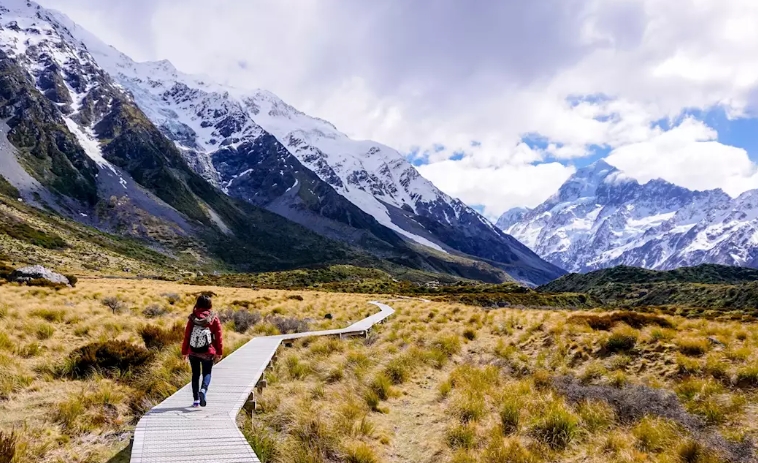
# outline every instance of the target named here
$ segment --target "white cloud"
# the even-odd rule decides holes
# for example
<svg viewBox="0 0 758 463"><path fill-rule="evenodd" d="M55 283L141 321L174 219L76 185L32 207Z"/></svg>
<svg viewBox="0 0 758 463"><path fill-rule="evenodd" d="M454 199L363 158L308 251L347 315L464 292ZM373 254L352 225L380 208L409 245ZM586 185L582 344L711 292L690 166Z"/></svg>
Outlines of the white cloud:
<svg viewBox="0 0 758 463"><path fill-rule="evenodd" d="M665 134L652 122L679 115L685 109L721 106L734 118L755 110L758 93L758 2L752 0L565 0L482 2L435 0L369 2L361 0L229 0L210 4L205 0L136 0L125 3L112 0L41 0L44 5L61 9L81 24L138 59L170 59L182 71L203 73L239 87L265 87L305 112L329 120L354 138L373 139L405 151L417 146L432 153L422 172L449 193L473 204L484 204L492 215L513 205L534 205L535 199L553 193L571 169L552 163L552 158L570 162L589 154L591 144L613 149L612 161L638 178L660 177L695 188L721 187L731 193L754 186L755 167L744 151L718 143L712 130L691 120ZM539 134L550 141L546 150L530 149L520 141L524 134ZM447 160L458 149L467 153L462 161ZM574 102L576 96L605 95ZM445 145L446 151L433 152L434 144ZM472 149L472 139L483 144Z"/></svg>
<svg viewBox="0 0 758 463"><path fill-rule="evenodd" d="M716 142L717 133L711 128L699 121L687 117L677 126L646 141L623 146L613 151L606 160L632 177L644 183L652 179L661 178L691 189L701 190L721 188L729 194L735 196L749 189L758 188L758 167L749 158L745 150Z"/></svg>
<svg viewBox="0 0 758 463"><path fill-rule="evenodd" d="M458 162L444 161L420 167L420 173L450 194L463 198L471 205L480 205L484 207L484 215L491 219L495 220L508 209L519 206L535 207L555 193L556 185L562 184L576 169L557 163L546 163L535 165L525 164L504 166L491 168L477 166L468 158Z"/></svg>

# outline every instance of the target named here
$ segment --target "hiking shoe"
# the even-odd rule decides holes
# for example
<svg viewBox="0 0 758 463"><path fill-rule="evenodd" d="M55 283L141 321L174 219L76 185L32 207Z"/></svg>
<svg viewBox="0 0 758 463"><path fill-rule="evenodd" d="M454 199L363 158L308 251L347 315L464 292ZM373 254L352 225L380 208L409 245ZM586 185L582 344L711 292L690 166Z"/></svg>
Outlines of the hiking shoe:
<svg viewBox="0 0 758 463"><path fill-rule="evenodd" d="M200 406L200 401L194 401L192 405L193 408L196 408Z"/></svg>
<svg viewBox="0 0 758 463"><path fill-rule="evenodd" d="M205 390L201 390L200 393L200 399L199 403L201 407L205 407L207 405L206 398L206 392Z"/></svg>

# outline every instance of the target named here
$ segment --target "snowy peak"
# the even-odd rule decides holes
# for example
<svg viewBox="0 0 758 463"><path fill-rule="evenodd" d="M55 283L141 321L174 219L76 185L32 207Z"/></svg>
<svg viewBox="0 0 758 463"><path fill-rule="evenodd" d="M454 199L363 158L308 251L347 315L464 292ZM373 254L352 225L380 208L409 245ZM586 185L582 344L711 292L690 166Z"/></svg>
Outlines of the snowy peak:
<svg viewBox="0 0 758 463"><path fill-rule="evenodd" d="M546 260L569 270L581 272L622 264L657 269L671 269L679 266L706 263L751 266L757 265L758 245L758 191L747 192L734 200L721 190L692 191L659 179L652 180L642 185L602 161L580 170L565 183L554 196L532 211L523 214L508 211L499 222L503 230L521 240Z"/></svg>
<svg viewBox="0 0 758 463"><path fill-rule="evenodd" d="M152 154L169 153L183 159L171 159L171 163L184 162L197 174L228 195L272 211L329 238L339 239L366 250L367 241L378 255L410 260L419 251L432 270L450 271L463 260L473 268L495 264L491 271L501 277L503 271L526 283L541 283L562 275L562 270L544 261L459 200L447 196L426 179L397 150L373 141L351 139L329 122L309 116L266 90L241 89L219 84L204 76L184 74L168 61L138 63L80 27L61 13L50 12L22 0L0 0L0 4L8 4L0 25L0 44L8 54L28 60L24 66L33 76L40 91L58 105L69 129L94 163L111 170L106 158L134 170L140 165L102 152L112 141L100 127L105 119L110 129L119 120L114 114L136 106L135 118L161 132L148 134L160 140ZM172 150L163 145L164 137L173 143ZM37 37L53 37L46 41Z"/></svg>
<svg viewBox="0 0 758 463"><path fill-rule="evenodd" d="M503 230L508 229L515 224L521 221L525 215L531 211L531 209L524 207L517 207L509 210L504 213L499 219L496 224L497 227Z"/></svg>

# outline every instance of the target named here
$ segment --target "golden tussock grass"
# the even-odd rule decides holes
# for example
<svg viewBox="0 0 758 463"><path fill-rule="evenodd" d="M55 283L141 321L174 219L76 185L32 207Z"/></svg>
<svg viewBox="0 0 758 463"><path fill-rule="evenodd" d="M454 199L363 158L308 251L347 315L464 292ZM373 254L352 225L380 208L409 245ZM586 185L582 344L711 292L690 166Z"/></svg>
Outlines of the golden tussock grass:
<svg viewBox="0 0 758 463"><path fill-rule="evenodd" d="M346 326L362 318L372 310L367 297L311 292L296 293L281 291L188 286L162 281L81 278L76 287L57 290L8 284L0 287L0 383L0 437L4 446L13 435L14 451L13 463L40 462L105 462L127 447L132 430L140 415L189 381L189 367L182 362L179 345L184 324L199 291L213 291L214 309L223 314L225 355L230 353L257 333L278 334L277 324L292 321L317 330ZM84 346L118 340L153 352L152 359L146 366L125 371L95 371L79 380L70 374L73 352ZM317 363L295 357L284 381L297 382L322 371ZM345 347L341 342L326 341L318 344L313 357L326 356ZM368 451L354 442L349 450L361 461Z"/></svg>
<svg viewBox="0 0 758 463"><path fill-rule="evenodd" d="M703 462L734 460L738 446L758 437L758 408L755 404L758 387L758 338L755 325L724 321L687 320L670 316L603 316L596 313L573 314L563 311L504 309L486 311L464 305L408 300L391 302L397 313L384 325L377 326L367 339L298 341L266 374L269 381L255 415L240 417L251 442L265 442L268 462L311 461L455 462L606 462L610 461ZM574 382L556 382L558 378L575 378ZM656 406L659 400L670 408ZM297 449L307 449L306 458ZM640 411L629 405L640 403ZM708 340L716 335L718 344Z"/></svg>

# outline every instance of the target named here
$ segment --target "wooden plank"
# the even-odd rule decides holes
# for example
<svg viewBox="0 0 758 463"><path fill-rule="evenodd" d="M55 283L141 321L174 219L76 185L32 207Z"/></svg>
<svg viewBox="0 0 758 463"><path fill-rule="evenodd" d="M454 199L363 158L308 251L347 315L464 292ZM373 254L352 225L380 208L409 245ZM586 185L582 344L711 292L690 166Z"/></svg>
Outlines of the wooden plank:
<svg viewBox="0 0 758 463"><path fill-rule="evenodd" d="M370 303L380 308L380 312L342 329L254 338L214 366L211 384L207 397L209 406L201 408L191 408L191 385L187 385L152 409L140 419L135 430L130 463L259 463L259 460L236 425L236 416L254 394L266 368L275 359L276 353L282 342L306 337L333 335L353 335L366 333L375 324L381 322L394 313L393 309L385 304L374 301Z"/></svg>

